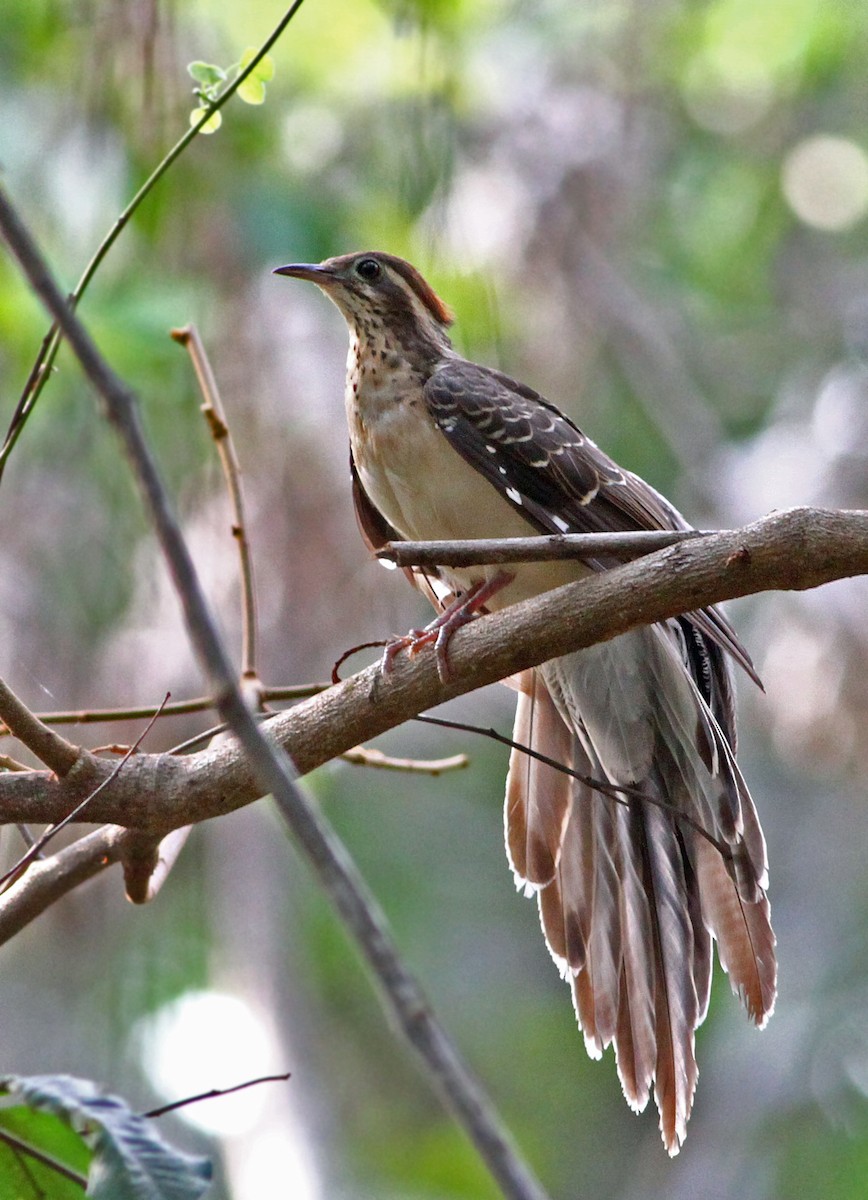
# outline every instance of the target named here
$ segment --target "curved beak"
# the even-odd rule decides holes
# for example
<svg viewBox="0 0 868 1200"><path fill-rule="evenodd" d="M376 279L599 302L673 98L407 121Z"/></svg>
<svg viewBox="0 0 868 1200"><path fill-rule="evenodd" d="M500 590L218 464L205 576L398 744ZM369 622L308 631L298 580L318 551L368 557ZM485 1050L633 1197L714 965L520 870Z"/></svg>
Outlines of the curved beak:
<svg viewBox="0 0 868 1200"><path fill-rule="evenodd" d="M273 270L273 274L293 277L321 284L327 282L332 274L331 270L323 264L290 264Z"/></svg>

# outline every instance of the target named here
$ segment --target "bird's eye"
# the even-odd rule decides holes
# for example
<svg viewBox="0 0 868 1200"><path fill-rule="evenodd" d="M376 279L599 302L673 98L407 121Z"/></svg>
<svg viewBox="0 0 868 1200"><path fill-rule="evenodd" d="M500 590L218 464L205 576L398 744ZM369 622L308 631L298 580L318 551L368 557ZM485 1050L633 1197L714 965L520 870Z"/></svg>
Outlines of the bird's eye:
<svg viewBox="0 0 868 1200"><path fill-rule="evenodd" d="M375 280L381 275L381 266L374 258L363 258L357 264L355 269L357 274L363 279L370 282Z"/></svg>

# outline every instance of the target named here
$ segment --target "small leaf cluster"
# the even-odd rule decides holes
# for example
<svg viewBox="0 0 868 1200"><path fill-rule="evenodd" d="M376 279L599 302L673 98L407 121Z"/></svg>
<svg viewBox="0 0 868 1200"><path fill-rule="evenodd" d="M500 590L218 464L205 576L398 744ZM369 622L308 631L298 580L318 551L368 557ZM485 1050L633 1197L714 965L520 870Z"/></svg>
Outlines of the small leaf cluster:
<svg viewBox="0 0 868 1200"><path fill-rule="evenodd" d="M194 125L205 115L209 108L219 97L224 87L245 71L258 52L256 47L248 47L238 62L224 69L214 64L198 61L191 62L186 69L197 85L193 90L199 104L190 113L190 124ZM246 104L257 105L264 103L266 92L266 85L274 76L274 63L270 55L264 55L237 87L237 94ZM215 133L223 121L219 111L212 114L199 131L206 134Z"/></svg>

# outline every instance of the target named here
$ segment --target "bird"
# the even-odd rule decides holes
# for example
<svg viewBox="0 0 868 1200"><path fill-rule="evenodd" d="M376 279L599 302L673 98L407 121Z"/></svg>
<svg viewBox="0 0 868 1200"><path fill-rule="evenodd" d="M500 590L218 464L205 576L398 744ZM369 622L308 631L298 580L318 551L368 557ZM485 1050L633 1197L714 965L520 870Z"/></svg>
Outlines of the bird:
<svg viewBox="0 0 868 1200"><path fill-rule="evenodd" d="M722 610L709 606L549 661L517 677L518 696L504 807L507 856L519 888L536 897L547 947L570 990L587 1051L596 1060L612 1044L624 1097L634 1112L644 1111L653 1090L664 1147L674 1156L684 1141L698 1079L694 1033L707 1014L714 947L751 1021L763 1028L774 1008L777 981L776 942L769 913L767 847L751 795L737 764L732 662L760 683L750 658ZM361 533L372 550L399 540L508 538L538 534L690 529L680 512L642 478L618 466L563 413L531 387L459 355L449 338L452 313L413 265L386 252L367 251L279 267L273 273L312 282L341 310L350 333L345 392L353 499ZM616 564L599 554L582 560L413 570L413 580L437 607L462 619L499 609Z"/></svg>

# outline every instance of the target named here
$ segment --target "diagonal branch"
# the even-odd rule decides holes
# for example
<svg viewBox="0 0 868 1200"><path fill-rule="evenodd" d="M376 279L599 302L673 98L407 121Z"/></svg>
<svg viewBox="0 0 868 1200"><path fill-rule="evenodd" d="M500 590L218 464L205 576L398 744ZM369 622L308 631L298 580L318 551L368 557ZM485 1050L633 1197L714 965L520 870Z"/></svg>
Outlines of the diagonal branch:
<svg viewBox="0 0 868 1200"><path fill-rule="evenodd" d="M12 734L60 777L65 776L77 763L83 752L77 747L52 730L33 714L2 680L0 680L0 720Z"/></svg>
<svg viewBox="0 0 868 1200"><path fill-rule="evenodd" d="M79 838L71 845L46 858L33 863L25 874L0 900L0 945L8 941L55 903L77 887L100 874L107 868L121 860L128 831L117 826L105 826Z"/></svg>
<svg viewBox="0 0 868 1200"><path fill-rule="evenodd" d="M218 709L240 743L257 789L271 793L279 810L336 911L361 952L407 1042L419 1054L435 1087L477 1150L508 1200L545 1200L545 1193L513 1146L511 1138L480 1085L463 1062L449 1036L436 1019L418 983L404 965L385 918L342 843L296 783L297 771L288 756L264 735L242 695L143 430L135 395L102 358L89 334L64 299L23 223L0 189L0 228L35 291L54 317L98 395L126 453L183 608L188 634L201 666L211 681Z"/></svg>

